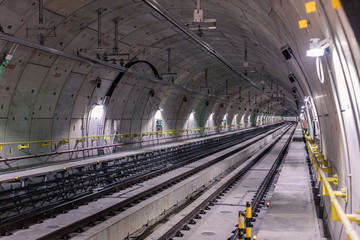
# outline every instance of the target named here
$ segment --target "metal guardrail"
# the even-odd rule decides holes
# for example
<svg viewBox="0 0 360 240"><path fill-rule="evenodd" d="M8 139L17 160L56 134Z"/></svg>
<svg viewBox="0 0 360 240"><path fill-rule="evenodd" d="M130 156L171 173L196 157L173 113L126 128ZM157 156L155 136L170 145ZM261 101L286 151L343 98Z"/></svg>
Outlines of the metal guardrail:
<svg viewBox="0 0 360 240"><path fill-rule="evenodd" d="M188 147L193 155L190 155L182 149L173 154L178 159L181 154L186 158L190 158L183 161L171 162L169 156L163 156L167 161L172 163L172 165L152 172L138 175L134 179L130 179L125 181L115 182L110 184L102 190L83 197L78 195L72 200L47 209L44 213L39 207L36 212L31 213L25 212L14 216L4 221L0 221L0 234L8 234L13 230L29 224L32 222L58 214L71 207L80 205L84 202L88 202L101 196L133 184L146 180L155 176L175 169L184 165L189 164L201 158L209 156L219 151L227 149L231 146L250 139L255 136L266 133L266 136L271 134L279 128L273 129L273 126L269 126L262 129L254 129L243 132L241 136L237 136L236 139L228 137L227 136L221 144L219 141L208 142L204 142L205 149L201 150L200 148L195 149L189 145ZM222 156L216 158L201 166L204 168L209 166L252 144L258 140L253 140L237 148ZM104 166L99 169L103 169L112 178L116 178L120 176L114 175L115 171L110 168L105 168ZM21 189L11 189L11 195L18 190L22 192L20 198L23 199L29 198L23 192L25 190ZM51 189L52 181L61 182L60 179L47 179L46 182L51 185L47 189ZM101 172L94 172L98 179L102 178ZM66 177L68 182L81 181L76 179L70 180L69 175ZM143 158L138 164L147 166ZM160 159L156 159L156 164L161 164ZM79 177L78 173L73 173L72 176ZM19 202L16 207L21 207ZM137 167L132 165L133 169ZM25 187L29 189L30 185ZM46 194L47 197L52 194ZM118 166L111 166L116 168ZM65 173L66 169L62 172ZM47 185L43 184L42 187ZM267 130L271 130L268 133ZM196 146L200 146L198 143ZM14 179L17 181L20 179ZM126 174L122 172L121 174Z"/></svg>
<svg viewBox="0 0 360 240"><path fill-rule="evenodd" d="M115 191L137 183L154 177L158 175L175 169L198 160L201 158L209 156L216 152L228 149L230 145L226 144L227 145L218 145L212 148L212 151L206 151L183 162L178 163L160 170L140 176L127 182L121 182L97 192L91 193L91 194L62 204L45 210L46 211L39 211L33 215L24 216L13 222L0 226L0 234L12 234L10 232L23 226L27 226L40 219L43 219L58 214L75 206L79 206L85 202L89 202ZM126 207L127 205L148 195L183 178L191 175L212 165L253 144L256 140L247 143L209 161L202 165L195 168L190 171L181 174L174 178L172 178L138 195L134 196L89 217L81 220L64 228L59 229L39 239L57 239L69 232L76 231L91 222L117 211L118 209ZM248 140L252 137L253 133L254 132L250 131L251 134L245 134L237 141L241 142ZM270 130L266 135L272 134L274 130ZM256 136L263 133L263 131L256 133ZM232 140L231 145L235 144Z"/></svg>
<svg viewBox="0 0 360 240"><path fill-rule="evenodd" d="M123 139L124 138L135 138L140 137L155 136L167 134L179 133L198 132L202 132L225 128L239 127L243 125L248 125L246 124L237 124L233 125L217 126L203 128L181 129L166 130L149 132L131 133L112 134L100 135L88 136L74 137L64 138L45 140L25 141L13 142L6 142L0 143L0 150L2 150L4 146L9 145L18 145L18 150L30 148L30 144L40 144L41 147L50 146L54 142L60 145L64 145L70 143L70 140L75 140L77 143L84 142L87 140L91 140L91 142L96 141L103 140L107 143L107 140L111 140L113 138ZM262 124L268 124L266 121Z"/></svg>
<svg viewBox="0 0 360 240"><path fill-rule="evenodd" d="M355 222L360 226L360 210L358 210L356 214L346 214L338 201L337 197L344 199L347 203L347 188L344 188L340 191L334 191L330 183L331 181L334 185L338 186L338 175L336 174L329 178L325 173L332 174L332 170L327 161L322 154L318 147L312 139L304 132L306 143L315 168L316 172L318 172L318 180L323 183L323 190L322 195L330 197L331 207L331 216L332 221L340 221L343 225L346 233L349 239L354 240L360 240L359 236L351 222Z"/></svg>
<svg viewBox="0 0 360 240"><path fill-rule="evenodd" d="M24 142L14 142L0 143L0 150L3 150L3 145L12 145L17 144L19 150L24 149L29 149L31 144L40 144L41 147L47 146L51 146L51 142L58 142L58 147L66 144L70 144L70 140L76 140L75 148L73 149L59 151L53 150L49 152L37 154L27 155L21 156L0 158L0 162L5 162L21 160L33 158L38 158L71 153L83 152L88 151L108 148L126 146L124 145L139 144L149 142L166 140L185 137L195 136L197 133L220 128L227 128L239 126L242 124L233 125L219 126L208 128L183 129L179 130L170 130L150 132L136 133L122 134L102 135L81 137L67 138L58 139L52 140L40 140ZM76 147L78 143L85 143L87 138L93 141L104 140L105 144L99 145L101 146ZM119 138L136 138L131 142L121 142L113 144L109 144L105 141L117 136ZM162 137L167 133L169 134L174 133L183 133L185 132L196 132L191 134ZM259 125L264 127L267 126L274 125L284 122L282 121L269 124ZM141 139L145 136L149 136L156 135L156 138Z"/></svg>

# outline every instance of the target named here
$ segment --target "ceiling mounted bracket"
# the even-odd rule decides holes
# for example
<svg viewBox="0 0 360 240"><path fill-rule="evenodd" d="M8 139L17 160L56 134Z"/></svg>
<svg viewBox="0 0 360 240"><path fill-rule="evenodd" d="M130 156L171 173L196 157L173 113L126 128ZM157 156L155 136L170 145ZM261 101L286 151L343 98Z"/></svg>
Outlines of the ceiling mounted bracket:
<svg viewBox="0 0 360 240"><path fill-rule="evenodd" d="M205 72L205 86L201 87L201 91L208 94L211 94L211 86L208 85L208 70L206 67Z"/></svg>
<svg viewBox="0 0 360 240"><path fill-rule="evenodd" d="M168 56L167 63L168 61L167 73L162 73L161 75L162 79L169 80L167 81L174 82L177 77L177 73L173 72L172 73L171 66L171 48L168 48L168 50L167 48Z"/></svg>
<svg viewBox="0 0 360 240"><path fill-rule="evenodd" d="M272 96L264 91L253 81L242 73L236 68L226 59L208 44L187 28L185 27L183 23L179 21L168 11L156 1L152 0L143 0L143 2L150 6L154 10L171 23L177 28L201 46L222 63L237 75L261 92L271 99L276 101ZM296 114L296 110L285 107L286 110L292 113Z"/></svg>
<svg viewBox="0 0 360 240"><path fill-rule="evenodd" d="M97 16L98 20L97 18L98 24L98 41L97 39L98 45L98 49L101 49L102 47L101 31L101 23L102 13L104 9L103 8L99 8L98 10L97 8Z"/></svg>

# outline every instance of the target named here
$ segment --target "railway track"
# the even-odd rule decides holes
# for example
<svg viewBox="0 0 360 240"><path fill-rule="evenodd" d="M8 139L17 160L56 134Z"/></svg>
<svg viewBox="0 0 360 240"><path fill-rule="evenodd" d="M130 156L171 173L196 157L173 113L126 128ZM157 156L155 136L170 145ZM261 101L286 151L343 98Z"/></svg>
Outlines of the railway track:
<svg viewBox="0 0 360 240"><path fill-rule="evenodd" d="M187 164L186 161L203 157L242 141L252 135L256 135L276 127L275 125L249 130L243 132L222 137L216 137L197 142L196 144L189 144L168 149L162 149L156 152L136 155L125 158L120 158L110 161L104 161L79 167L61 171L51 175L45 173L39 176L14 181L9 183L5 183L1 185L1 191L0 200L2 203L0 207L0 226L23 218L36 212L42 211L47 208L79 198L92 193L93 189L104 188L108 188L115 184L130 182L137 177L160 170L166 170L169 164L175 165L181 163Z"/></svg>
<svg viewBox="0 0 360 240"><path fill-rule="evenodd" d="M95 201L100 201L100 199L114 194L120 191L125 191L145 181L149 181L167 173L178 171L178 175L163 181L159 184L149 187L144 190L139 191L139 193L118 202L95 213L77 220L72 223L38 237L35 239L50 239L69 238L75 232L80 233L86 229L98 222L102 222L112 216L123 212L136 204L149 198L169 187L197 173L250 146L260 139L270 135L281 128L279 127L269 131L269 127L260 132L256 133L252 131L242 136L234 141L234 138L228 138L223 145L216 142L219 146L208 144L207 148L195 156L183 149L179 149L187 154L181 157L183 160L165 168L161 169L135 177L124 182L113 184L105 188L74 200L66 202L37 213L29 215L10 223L4 224L0 227L0 231L5 235L9 235L17 229L32 227L33 223L40 223L46 219L68 214L62 214L77 208ZM212 160L207 160L193 168L181 171L177 170L182 167L210 157ZM192 148L190 152L195 150L199 150L199 148ZM212 157L220 152L219 156ZM254 134L258 137L251 138ZM175 153L180 154L177 150Z"/></svg>
<svg viewBox="0 0 360 240"><path fill-rule="evenodd" d="M256 154L250 159L245 162L231 173L222 179L203 194L202 198L200 198L173 217L165 224L145 239L147 240L186 239L204 239L204 236L212 236L217 239L229 239L234 240L238 239L238 229L233 227L237 223L238 211L242 210L245 212L246 202L251 202L253 216L256 216L261 206L265 204L263 199L272 184L274 178L278 173L278 169L287 151L295 130L293 126L283 137Z"/></svg>

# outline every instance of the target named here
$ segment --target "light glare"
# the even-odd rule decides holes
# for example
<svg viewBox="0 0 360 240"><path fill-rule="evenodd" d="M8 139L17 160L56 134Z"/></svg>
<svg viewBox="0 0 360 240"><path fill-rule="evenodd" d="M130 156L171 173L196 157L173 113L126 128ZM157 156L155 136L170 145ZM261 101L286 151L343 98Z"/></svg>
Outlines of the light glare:
<svg viewBox="0 0 360 240"><path fill-rule="evenodd" d="M325 49L318 48L314 48L314 49L307 50L306 55L306 56L311 57L319 57L324 55L325 51Z"/></svg>
<svg viewBox="0 0 360 240"><path fill-rule="evenodd" d="M103 117L104 110L103 105L98 105L94 106L94 107L91 112L91 118L99 119Z"/></svg>

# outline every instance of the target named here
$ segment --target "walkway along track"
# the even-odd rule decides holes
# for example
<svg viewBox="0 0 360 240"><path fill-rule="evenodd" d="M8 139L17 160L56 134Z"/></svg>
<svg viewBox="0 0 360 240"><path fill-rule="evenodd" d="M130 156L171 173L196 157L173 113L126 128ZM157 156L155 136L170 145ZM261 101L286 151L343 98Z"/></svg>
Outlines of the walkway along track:
<svg viewBox="0 0 360 240"><path fill-rule="evenodd" d="M259 210L261 204L265 204L263 201L264 196L265 196L269 189L270 188L278 169L284 158L289 149L289 146L292 140L293 140L294 134L296 130L296 126L295 126L286 142L282 147L276 160L263 181L260 186L256 193L251 202L252 216L256 217ZM236 228L233 235L232 234L231 240L237 240L239 234L239 230L240 229Z"/></svg>
<svg viewBox="0 0 360 240"><path fill-rule="evenodd" d="M250 179L252 175L247 174L254 166L261 162L264 157L273 149L275 145L279 153L270 169L268 171L260 186L251 200L253 206L252 211L255 217L262 200L264 195L271 184L275 175L277 174L277 170L283 159L288 149L289 144L296 128L292 128L288 137L284 143L276 141L269 146L267 148L256 154L250 159L216 184L205 193L203 198L200 198L179 213L174 217L170 219L168 223L158 229L145 240L166 240L184 236L184 240L185 239L189 239L189 232L185 237L184 232L191 231L189 225L196 224L196 221L203 221L206 219L198 220L197 219L205 218L205 210L209 210L219 198L225 198L226 195L235 184L235 183L240 182L238 187L235 187L238 189L244 177ZM232 237L228 238L233 240L238 239L238 229L234 229ZM245 204L243 209L239 206L234 206L235 209L241 210L245 210ZM195 239L201 239L198 234L194 236L190 235ZM208 226L208 222L202 222L201 226ZM215 237L221 239L227 239L223 236L217 236ZM211 219L216 222L219 224L218 220ZM284 132L283 138L286 137ZM233 222L234 226L237 222ZM203 232L207 230L200 230Z"/></svg>
<svg viewBox="0 0 360 240"><path fill-rule="evenodd" d="M233 145L247 140L251 138L255 135L259 135L268 130L270 128L264 127L262 131L258 132L250 131L246 134L244 134L234 142L232 138L233 143L230 141L226 141L226 143L216 147L212 145L212 152L208 148L200 154L168 167L136 177L125 182L110 185L110 186L98 192L92 193L76 199L36 213L26 216L21 216L21 218L13 222L7 223L0 226L0 232L4 235L10 235L12 231L17 229L26 228L31 224L40 222L44 219L54 217L71 209L72 209L110 194L129 187L160 175L196 161L228 148ZM172 181L170 180L136 197L123 201L125 206L132 202L137 201L136 199L144 198L150 194L157 191L165 186L177 181L180 179L190 175L220 161L228 156L249 146L253 142L251 142L223 156L216 158L212 161L194 170L190 173L185 174ZM112 214L116 208L121 210L122 206L114 206L113 208L102 212L93 217L95 219L102 215ZM84 220L80 223L76 224L76 231L83 224L89 220L93 221L93 219ZM269 131L266 135L273 133L277 129ZM69 227L68 231L73 231L72 228ZM61 231L61 235L65 232Z"/></svg>

